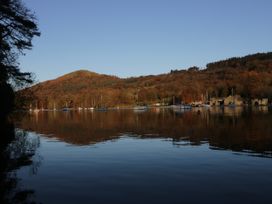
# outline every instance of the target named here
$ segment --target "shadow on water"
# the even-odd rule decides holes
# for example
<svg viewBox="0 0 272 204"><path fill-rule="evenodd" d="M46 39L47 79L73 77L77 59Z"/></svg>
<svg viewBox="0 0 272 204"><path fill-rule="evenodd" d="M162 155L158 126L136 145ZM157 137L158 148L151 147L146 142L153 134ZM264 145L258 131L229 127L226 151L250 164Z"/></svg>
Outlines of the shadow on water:
<svg viewBox="0 0 272 204"><path fill-rule="evenodd" d="M258 109L229 108L197 109L193 109L193 111L181 112L177 112L167 109L152 109L148 111L136 113L131 110L126 110L102 112L80 111L82 112L41 112L37 114L28 114L17 126L25 130L32 131L43 134L74 145L87 145L119 138L124 135L128 135L141 138L165 138L170 139L175 146L194 145L209 144L210 149L217 150L228 150L243 153L247 155L255 156L272 157L272 128L271 124L272 118L271 110L266 107Z"/></svg>
<svg viewBox="0 0 272 204"><path fill-rule="evenodd" d="M1 162L0 173L0 203L7 204L12 203L35 203L35 194L34 190L26 189L20 185L20 181L16 174L16 170L24 166L31 166L33 174L37 172L40 161L33 161L32 157L35 153L39 145L39 138L29 138L27 133L21 130L17 130L12 123L4 122L2 121L0 125L0 141L0 158Z"/></svg>

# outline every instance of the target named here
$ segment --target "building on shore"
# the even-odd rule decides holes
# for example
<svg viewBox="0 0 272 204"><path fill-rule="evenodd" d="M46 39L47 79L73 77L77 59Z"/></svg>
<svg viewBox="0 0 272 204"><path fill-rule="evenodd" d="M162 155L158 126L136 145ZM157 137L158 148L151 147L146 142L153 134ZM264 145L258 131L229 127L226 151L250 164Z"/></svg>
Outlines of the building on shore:
<svg viewBox="0 0 272 204"><path fill-rule="evenodd" d="M210 105L213 106L220 106L224 105L224 98L220 98L212 97L209 102Z"/></svg>
<svg viewBox="0 0 272 204"><path fill-rule="evenodd" d="M232 105L239 106L247 105L249 103L239 95L233 95L235 96L230 95L230 96L223 98L218 98L214 97L210 99L209 104L212 106L228 106ZM260 98L256 98L251 100L251 105L254 106L267 106L269 105L269 101L268 98L264 98L258 99Z"/></svg>
<svg viewBox="0 0 272 204"><path fill-rule="evenodd" d="M213 106L227 106L231 105L242 106L246 103L245 102L241 96L239 95L233 95L235 96L230 95L230 96L223 98L224 97L218 98L214 97L210 99L209 104Z"/></svg>
<svg viewBox="0 0 272 204"><path fill-rule="evenodd" d="M244 105L244 102L241 96L239 95L230 96L232 95L229 96L225 98L224 99L224 104L225 106L232 105L240 106Z"/></svg>
<svg viewBox="0 0 272 204"><path fill-rule="evenodd" d="M252 106L268 106L268 98L264 98L260 99L256 98L254 100L253 98L251 102Z"/></svg>
<svg viewBox="0 0 272 204"><path fill-rule="evenodd" d="M194 107L198 107L202 105L204 103L201 101L194 101L191 103L189 104Z"/></svg>

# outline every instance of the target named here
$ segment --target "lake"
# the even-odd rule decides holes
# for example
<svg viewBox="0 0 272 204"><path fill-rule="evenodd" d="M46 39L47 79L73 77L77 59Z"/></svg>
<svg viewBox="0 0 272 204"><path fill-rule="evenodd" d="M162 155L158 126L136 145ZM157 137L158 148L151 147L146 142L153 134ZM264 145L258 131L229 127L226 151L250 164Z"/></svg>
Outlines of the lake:
<svg viewBox="0 0 272 204"><path fill-rule="evenodd" d="M16 179L17 185L16 189L22 192L19 196L28 196L31 201L39 203L102 203L226 203L272 203L272 110L264 107L251 109L235 108L226 108L194 109L186 112L160 108L153 108L146 111L120 110L113 110L102 112L94 111L40 112L36 114L27 114L15 123L16 140L12 144L10 148L20 146L23 151L28 153L28 161L9 172L9 176Z"/></svg>

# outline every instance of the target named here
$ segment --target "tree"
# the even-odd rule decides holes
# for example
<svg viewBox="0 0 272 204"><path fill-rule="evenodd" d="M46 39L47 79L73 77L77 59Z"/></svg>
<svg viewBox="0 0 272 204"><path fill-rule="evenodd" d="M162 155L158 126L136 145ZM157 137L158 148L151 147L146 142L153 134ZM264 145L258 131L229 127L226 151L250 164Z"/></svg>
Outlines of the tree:
<svg viewBox="0 0 272 204"><path fill-rule="evenodd" d="M21 87L27 84L32 83L32 77L31 73L21 72L19 67L18 58L20 55L24 55L24 50L30 50L32 47L32 39L36 36L41 36L36 23L36 19L33 13L28 9L24 5L21 0L0 0L0 94L4 96L0 101L1 117L12 109L12 102L14 99L14 87Z"/></svg>

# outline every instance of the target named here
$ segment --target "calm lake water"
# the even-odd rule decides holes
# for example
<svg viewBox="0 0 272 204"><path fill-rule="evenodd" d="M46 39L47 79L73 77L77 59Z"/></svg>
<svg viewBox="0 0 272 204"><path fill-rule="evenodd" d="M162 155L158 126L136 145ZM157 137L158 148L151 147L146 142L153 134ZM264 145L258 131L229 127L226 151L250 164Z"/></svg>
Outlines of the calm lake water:
<svg viewBox="0 0 272 204"><path fill-rule="evenodd" d="M38 203L58 204L63 203L161 203L271 203L272 197L272 111L267 108L257 109L219 109L196 109L186 112L176 112L166 109L152 109L142 112L127 110L100 112L75 112L41 112L37 114L29 114L16 123L16 130L22 141L18 144L27 146L26 151L31 152L30 162L12 171L18 181L20 189L31 192L32 200Z"/></svg>

